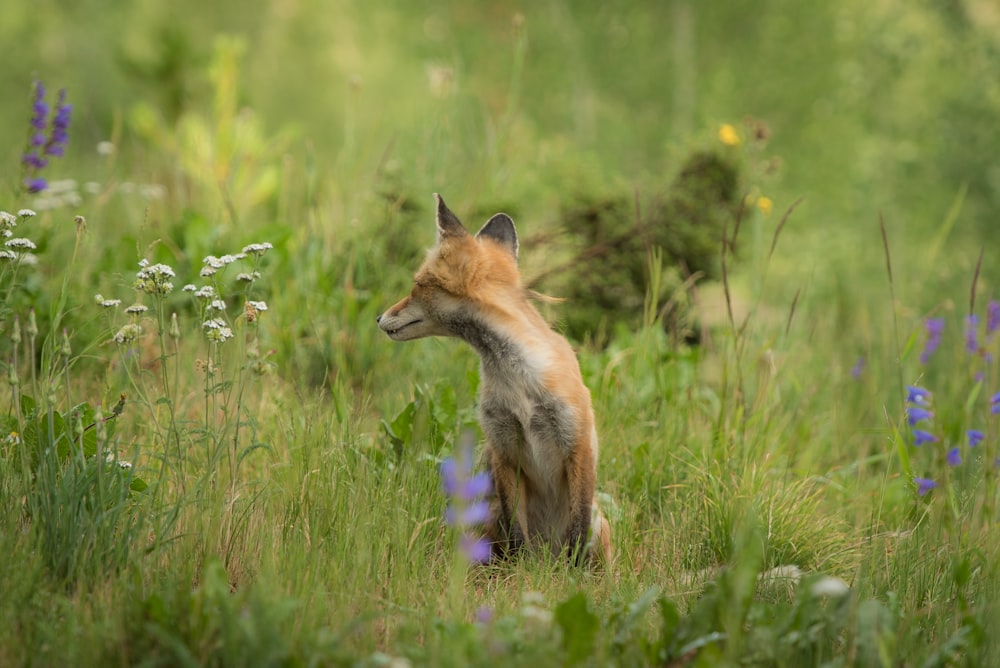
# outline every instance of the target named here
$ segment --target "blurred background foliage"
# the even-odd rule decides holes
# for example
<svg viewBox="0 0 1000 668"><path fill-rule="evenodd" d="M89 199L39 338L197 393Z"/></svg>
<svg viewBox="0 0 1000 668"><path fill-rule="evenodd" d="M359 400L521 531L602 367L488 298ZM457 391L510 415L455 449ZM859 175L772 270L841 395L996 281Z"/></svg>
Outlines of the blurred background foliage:
<svg viewBox="0 0 1000 668"><path fill-rule="evenodd" d="M785 231L789 252L776 254L771 273L798 279L771 284L776 302L787 304L803 283L811 289L799 306L832 305L838 325L850 324L869 287L884 299L879 217L884 217L908 294L930 270L940 284L968 280L975 257L941 261L950 242L988 246L997 235L994 215L1000 204L1000 78L1000 9L990 0L795 2L594 2L490 3L303 0L116 2L41 0L0 6L0 37L11 46L0 79L8 103L0 106L0 156L11 169L19 163L32 79L68 89L75 108L69 157L52 172L90 184L76 208L103 234L106 259L129 257L159 238L164 258L184 266L206 254L268 236L300 272L295 305L328 306L334 290L339 313L350 320L380 289L390 293L429 242L430 192L441 191L472 227L497 209L512 213L528 243L525 275L553 294L630 305L640 314L648 263L598 274L607 282L635 284L631 295L601 294L591 265L574 261L606 227L662 221L661 238L686 239L688 267L660 279L666 302L692 273L718 275L711 253L719 232L671 228L669 210L686 212L675 189L685 167L700 154L732 165L734 184L717 211L693 216L719 225L747 219L743 259L759 262L784 211L804 198ZM342 366L360 358L350 339L313 322L289 338L316 342L301 370L334 363L321 341L341 338ZM568 307L567 329L579 335L599 327L592 313ZM739 144L725 146L716 133L724 123L737 128ZM594 230L579 227L589 210L607 212ZM108 277L98 275L80 283L108 291ZM565 265L586 271L552 279L552 270ZM1000 271L988 260L981 270L988 279ZM387 279L386 262L407 267ZM674 251L664 246L664 265L675 265ZM771 214L751 205L766 196Z"/></svg>

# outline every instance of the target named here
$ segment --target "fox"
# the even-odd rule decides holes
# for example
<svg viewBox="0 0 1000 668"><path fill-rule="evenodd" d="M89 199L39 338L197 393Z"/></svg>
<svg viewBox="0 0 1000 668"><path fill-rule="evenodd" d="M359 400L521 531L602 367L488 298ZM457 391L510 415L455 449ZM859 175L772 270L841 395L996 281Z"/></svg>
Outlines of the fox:
<svg viewBox="0 0 1000 668"><path fill-rule="evenodd" d="M514 221L505 213L494 214L475 235L470 234L440 196L435 193L437 241L416 273L411 293L377 317L378 327L394 341L408 341L434 336L458 338L473 347L480 359L479 420L485 442L480 463L490 472L494 489L483 537L491 544L490 562L505 558L525 547L546 546L555 554L566 552L576 564L609 565L612 559L610 525L595 501L595 492L599 445L590 393L583 381L578 360L568 340L551 328L532 302L542 296L522 286L517 262L519 243Z"/></svg>

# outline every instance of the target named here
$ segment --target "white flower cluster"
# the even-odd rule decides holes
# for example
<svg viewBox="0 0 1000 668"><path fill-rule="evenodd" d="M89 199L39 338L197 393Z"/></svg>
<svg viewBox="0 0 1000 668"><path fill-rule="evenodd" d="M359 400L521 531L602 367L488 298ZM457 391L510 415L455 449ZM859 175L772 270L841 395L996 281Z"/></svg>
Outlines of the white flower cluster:
<svg viewBox="0 0 1000 668"><path fill-rule="evenodd" d="M165 295L172 291L174 286L170 279L174 278L175 274L172 268L164 264L159 264L149 265L148 261L144 259L140 261L140 270L137 274L137 278L134 284L136 289L149 294L156 294Z"/></svg>
<svg viewBox="0 0 1000 668"><path fill-rule="evenodd" d="M206 256L203 260L203 267L200 273L201 277L208 277L213 275L230 264L238 260L243 259L244 255L235 255L227 254L220 257L212 256Z"/></svg>
<svg viewBox="0 0 1000 668"><path fill-rule="evenodd" d="M222 343L233 337L233 332L231 328L227 326L226 322L219 318L214 318L204 322L203 327L209 340L216 343Z"/></svg>
<svg viewBox="0 0 1000 668"><path fill-rule="evenodd" d="M97 304L105 308L113 308L121 305L121 299L107 299L101 294L97 294L94 299Z"/></svg>
<svg viewBox="0 0 1000 668"><path fill-rule="evenodd" d="M29 250L36 250L36 245L32 241L26 238L11 238L6 241L5 244L8 248L24 251Z"/></svg>
<svg viewBox="0 0 1000 668"><path fill-rule="evenodd" d="M113 341L121 345L125 345L136 341L142 333L142 327L138 324L134 323L130 323L123 326L112 338Z"/></svg>
<svg viewBox="0 0 1000 668"><path fill-rule="evenodd" d="M242 253L244 256L249 255L253 255L260 257L269 250L273 248L272 244L268 242L263 242L261 243L255 243L247 245L243 248Z"/></svg>
<svg viewBox="0 0 1000 668"><path fill-rule="evenodd" d="M24 264L36 264L37 258L30 252L36 249L35 243L28 238L14 238L13 230L17 227L19 220L35 217L36 213L33 209L20 209L16 215L6 211L0 211L0 237L7 239L4 243L5 248L0 249L0 260L19 260Z"/></svg>
<svg viewBox="0 0 1000 668"><path fill-rule="evenodd" d="M192 284L188 284L183 287L183 291L192 293L195 298L208 302L214 301L218 298L218 294L213 286L207 285L200 288Z"/></svg>

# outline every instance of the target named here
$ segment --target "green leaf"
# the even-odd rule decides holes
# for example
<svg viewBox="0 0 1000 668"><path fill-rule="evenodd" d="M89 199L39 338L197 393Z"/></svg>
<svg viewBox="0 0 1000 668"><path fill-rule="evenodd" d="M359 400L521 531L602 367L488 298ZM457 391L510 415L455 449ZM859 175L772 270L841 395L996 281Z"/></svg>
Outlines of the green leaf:
<svg viewBox="0 0 1000 668"><path fill-rule="evenodd" d="M590 611L586 595L581 591L559 604L554 611L554 618L562 632L561 642L566 655L565 665L575 665L588 658L593 654L594 644L599 621L596 615Z"/></svg>
<svg viewBox="0 0 1000 668"><path fill-rule="evenodd" d="M642 594L639 599L630 605L625 615L618 628L614 641L616 645L624 645L628 643L631 632L640 623L659 594L659 589L655 587L651 587Z"/></svg>

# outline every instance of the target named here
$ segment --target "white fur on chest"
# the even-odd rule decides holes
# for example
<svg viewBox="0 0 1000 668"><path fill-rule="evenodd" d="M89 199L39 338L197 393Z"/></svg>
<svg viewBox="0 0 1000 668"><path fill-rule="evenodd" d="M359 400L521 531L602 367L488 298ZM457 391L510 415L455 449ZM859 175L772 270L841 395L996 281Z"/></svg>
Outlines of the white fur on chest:
<svg viewBox="0 0 1000 668"><path fill-rule="evenodd" d="M484 376L480 398L480 414L482 426L490 444L528 480L534 492L554 500L566 493L566 470L576 438L574 431L579 424L579 418L571 406L545 386L542 380L548 365L548 357L544 351L523 351L509 366L484 365L482 371Z"/></svg>

